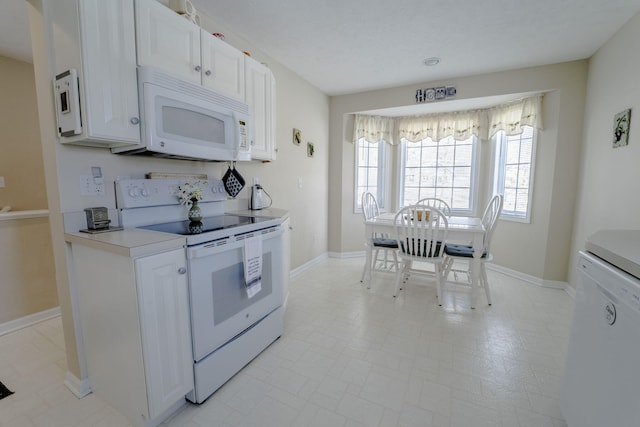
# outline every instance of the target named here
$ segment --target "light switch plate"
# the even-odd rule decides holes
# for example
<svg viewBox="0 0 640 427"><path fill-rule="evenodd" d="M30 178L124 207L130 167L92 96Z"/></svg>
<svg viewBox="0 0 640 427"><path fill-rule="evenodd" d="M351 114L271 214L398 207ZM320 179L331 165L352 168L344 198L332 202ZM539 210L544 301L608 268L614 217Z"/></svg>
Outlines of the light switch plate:
<svg viewBox="0 0 640 427"><path fill-rule="evenodd" d="M0 176L0 188L4 188L5 186L5 181L4 176Z"/></svg>

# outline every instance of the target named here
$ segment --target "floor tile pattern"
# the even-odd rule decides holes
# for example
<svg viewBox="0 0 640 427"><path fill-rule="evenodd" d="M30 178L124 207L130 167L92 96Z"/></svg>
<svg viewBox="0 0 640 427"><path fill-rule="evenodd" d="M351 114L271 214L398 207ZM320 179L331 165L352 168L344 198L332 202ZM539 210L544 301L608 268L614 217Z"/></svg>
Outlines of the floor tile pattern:
<svg viewBox="0 0 640 427"><path fill-rule="evenodd" d="M363 259L329 259L296 277L291 284L283 336L201 405L189 404L162 425L166 427L226 427L237 426L354 427L358 426L439 427L495 426L514 427L566 427L557 404L573 302L564 291L536 286L489 270L494 306L488 307L482 294L477 309L469 309L469 293L454 286L445 287L442 307L438 306L433 285L417 277L411 279L397 297L393 299L393 274L376 271L369 290L359 283ZM15 394L0 401L0 427L129 427L128 421L93 394L78 400L63 384L66 367L61 322L58 318L0 337L0 378Z"/></svg>

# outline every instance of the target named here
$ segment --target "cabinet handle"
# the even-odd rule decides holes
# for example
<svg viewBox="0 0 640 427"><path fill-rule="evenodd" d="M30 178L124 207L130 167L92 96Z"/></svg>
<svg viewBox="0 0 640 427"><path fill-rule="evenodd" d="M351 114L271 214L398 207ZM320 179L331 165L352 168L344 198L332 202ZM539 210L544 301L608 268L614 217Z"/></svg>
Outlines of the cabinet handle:
<svg viewBox="0 0 640 427"><path fill-rule="evenodd" d="M138 117L133 117L130 119L130 123L134 125L140 124L139 123L140 121Z"/></svg>
<svg viewBox="0 0 640 427"><path fill-rule="evenodd" d="M210 70L206 70L205 74L206 76L210 76L212 73L212 71Z"/></svg>
<svg viewBox="0 0 640 427"><path fill-rule="evenodd" d="M195 71L200 72L202 68L200 67L202 66L198 65L196 66L195 67Z"/></svg>
<svg viewBox="0 0 640 427"><path fill-rule="evenodd" d="M186 273L186 268L184 267L180 267L178 270L178 274L182 275Z"/></svg>

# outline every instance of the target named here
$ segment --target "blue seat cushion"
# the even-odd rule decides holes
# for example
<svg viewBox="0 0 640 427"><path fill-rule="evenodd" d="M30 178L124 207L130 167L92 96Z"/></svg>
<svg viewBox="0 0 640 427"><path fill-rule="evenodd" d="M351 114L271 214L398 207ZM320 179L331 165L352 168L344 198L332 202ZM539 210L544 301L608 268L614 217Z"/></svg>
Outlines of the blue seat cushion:
<svg viewBox="0 0 640 427"><path fill-rule="evenodd" d="M474 253L473 247L470 245L451 244L447 243L444 250L446 254L450 256L465 257L472 258ZM487 255L486 251L482 254L482 258L485 258Z"/></svg>
<svg viewBox="0 0 640 427"><path fill-rule="evenodd" d="M373 243L373 246L378 247L391 248L395 249L398 248L397 241L394 239L377 237L379 238L374 238L372 239Z"/></svg>

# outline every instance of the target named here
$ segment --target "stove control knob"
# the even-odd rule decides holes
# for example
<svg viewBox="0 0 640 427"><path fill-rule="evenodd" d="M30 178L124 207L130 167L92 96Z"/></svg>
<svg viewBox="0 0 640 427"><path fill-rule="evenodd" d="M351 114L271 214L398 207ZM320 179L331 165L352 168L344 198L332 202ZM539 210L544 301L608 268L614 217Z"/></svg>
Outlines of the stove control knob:
<svg viewBox="0 0 640 427"><path fill-rule="evenodd" d="M148 190L143 188L141 191L141 195L144 197L149 197L149 193Z"/></svg>
<svg viewBox="0 0 640 427"><path fill-rule="evenodd" d="M129 196L133 198L137 197L136 196L136 193L135 188L130 188L128 192Z"/></svg>

